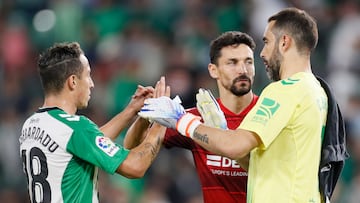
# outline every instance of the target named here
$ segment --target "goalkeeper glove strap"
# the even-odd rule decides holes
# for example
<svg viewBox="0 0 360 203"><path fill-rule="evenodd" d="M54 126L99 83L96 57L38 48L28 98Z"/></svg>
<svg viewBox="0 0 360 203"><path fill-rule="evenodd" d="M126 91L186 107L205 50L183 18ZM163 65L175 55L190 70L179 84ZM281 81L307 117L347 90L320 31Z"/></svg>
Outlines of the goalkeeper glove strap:
<svg viewBox="0 0 360 203"><path fill-rule="evenodd" d="M186 113L179 119L176 125L176 130L182 134L182 135L192 138L195 130L202 122L199 120L201 119L200 117L190 113Z"/></svg>

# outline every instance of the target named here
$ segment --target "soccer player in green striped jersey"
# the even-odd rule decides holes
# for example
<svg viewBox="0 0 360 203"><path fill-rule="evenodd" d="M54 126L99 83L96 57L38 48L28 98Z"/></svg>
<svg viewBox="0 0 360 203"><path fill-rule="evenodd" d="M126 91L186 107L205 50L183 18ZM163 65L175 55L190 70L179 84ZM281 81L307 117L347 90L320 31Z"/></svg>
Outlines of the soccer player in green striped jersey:
<svg viewBox="0 0 360 203"><path fill-rule="evenodd" d="M80 202L93 203L98 202L98 168L112 174L117 173L129 178L138 178L142 177L153 161L160 148L166 128L154 124L150 130L151 132L139 146L131 150L126 149L113 141L119 134L132 120L144 103L145 98L152 97L155 91L160 92L170 91L165 85L164 77L160 80L155 88L139 86L127 107L103 126L99 127L87 117L76 114L77 110L87 107L94 84L90 74L91 70L88 60L77 42L56 44L40 55L38 66L45 97L43 105L26 120L23 126L20 138L20 153L23 164L23 169L27 178L29 195L32 203L41 202Z"/></svg>

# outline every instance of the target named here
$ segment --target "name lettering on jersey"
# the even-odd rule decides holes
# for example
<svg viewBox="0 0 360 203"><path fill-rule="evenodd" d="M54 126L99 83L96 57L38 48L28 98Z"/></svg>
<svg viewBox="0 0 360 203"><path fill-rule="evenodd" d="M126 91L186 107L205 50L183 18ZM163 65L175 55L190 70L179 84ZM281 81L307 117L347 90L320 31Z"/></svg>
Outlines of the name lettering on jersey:
<svg viewBox="0 0 360 203"><path fill-rule="evenodd" d="M269 119L273 116L280 106L281 105L277 102L269 98L264 98L261 103L256 112L256 114L253 118L252 121L260 123L264 125L266 124Z"/></svg>
<svg viewBox="0 0 360 203"><path fill-rule="evenodd" d="M55 152L55 151L59 146L44 130L38 127L34 126L32 127L31 127L23 129L22 133L19 139L20 143L21 143L28 139L31 139L40 143L41 144L51 152Z"/></svg>
<svg viewBox="0 0 360 203"><path fill-rule="evenodd" d="M111 157L112 157L116 154L119 149L119 147L115 145L115 143L111 141L111 139L107 137L101 136L97 136L95 139L96 146L97 146L108 155Z"/></svg>

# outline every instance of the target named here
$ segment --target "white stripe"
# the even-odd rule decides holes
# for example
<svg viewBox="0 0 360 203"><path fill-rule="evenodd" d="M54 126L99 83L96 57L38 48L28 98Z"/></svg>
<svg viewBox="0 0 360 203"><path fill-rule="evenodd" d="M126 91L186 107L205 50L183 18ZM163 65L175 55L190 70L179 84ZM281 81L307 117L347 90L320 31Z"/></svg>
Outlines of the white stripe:
<svg viewBox="0 0 360 203"><path fill-rule="evenodd" d="M217 161L221 161L221 156L215 155L207 155L207 159Z"/></svg>
<svg viewBox="0 0 360 203"><path fill-rule="evenodd" d="M220 167L221 166L221 162L207 160L207 165L212 166L219 166Z"/></svg>

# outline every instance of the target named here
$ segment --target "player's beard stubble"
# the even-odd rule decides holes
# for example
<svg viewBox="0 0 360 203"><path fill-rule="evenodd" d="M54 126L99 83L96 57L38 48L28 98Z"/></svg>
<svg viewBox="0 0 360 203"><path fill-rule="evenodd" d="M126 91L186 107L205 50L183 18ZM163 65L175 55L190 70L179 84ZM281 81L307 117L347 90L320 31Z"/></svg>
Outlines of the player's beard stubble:
<svg viewBox="0 0 360 203"><path fill-rule="evenodd" d="M281 79L280 76L280 67L282 59L282 57L278 48L274 48L274 50L272 54L267 62L268 66L268 68L266 69L268 77L273 81L278 81Z"/></svg>
<svg viewBox="0 0 360 203"><path fill-rule="evenodd" d="M230 90L232 93L233 94L237 96L242 96L248 93L252 88L252 84L251 80L248 76L244 75L242 75L234 79L232 85L231 84ZM240 87L237 87L239 86L235 83L241 83ZM246 83L245 81L246 79Z"/></svg>

